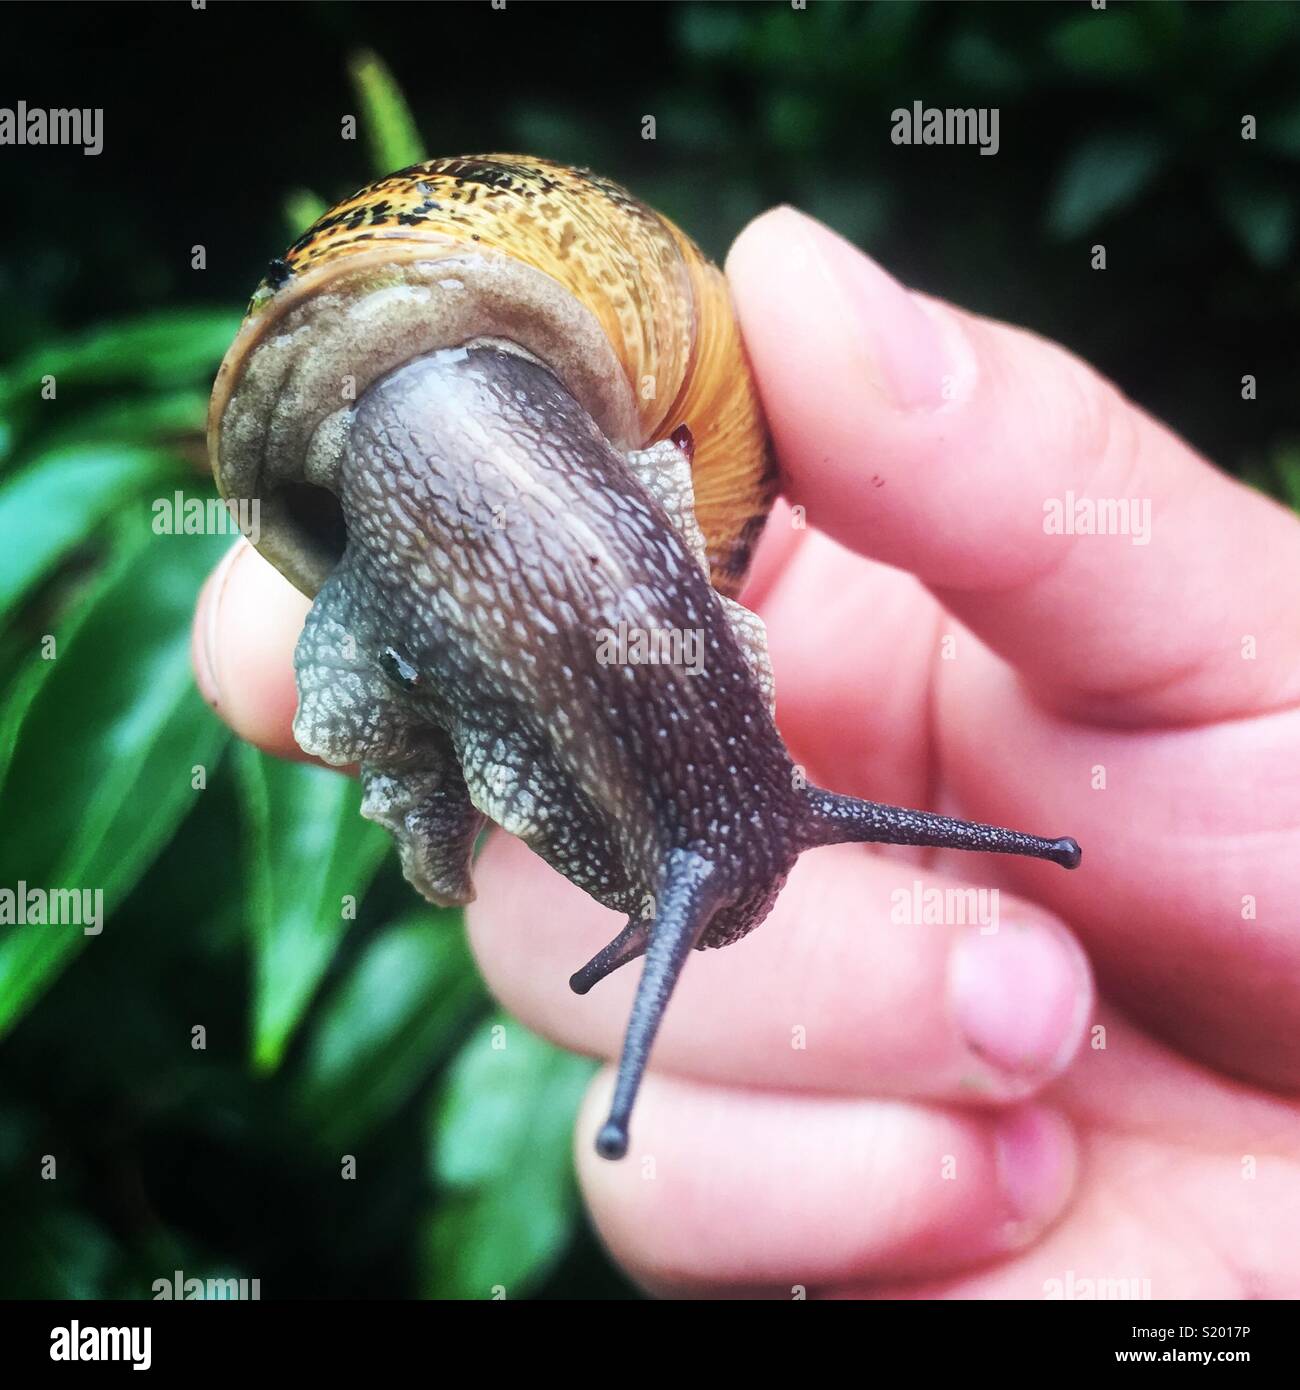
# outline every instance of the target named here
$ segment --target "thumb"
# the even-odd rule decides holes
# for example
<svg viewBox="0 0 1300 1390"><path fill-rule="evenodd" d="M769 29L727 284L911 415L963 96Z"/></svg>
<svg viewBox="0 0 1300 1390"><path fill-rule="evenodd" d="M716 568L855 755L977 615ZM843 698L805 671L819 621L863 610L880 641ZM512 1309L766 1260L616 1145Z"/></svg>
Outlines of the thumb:
<svg viewBox="0 0 1300 1390"><path fill-rule="evenodd" d="M738 237L726 266L782 465L788 499L806 508L808 522L862 553L917 574L949 609L1025 675L1041 698L1064 712L1105 722L1210 720L1282 707L1300 698L1300 631L1291 597L1300 585L1300 522L1283 508L1220 473L1073 355L1031 333L983 319L905 289L849 243L793 209L779 208L758 218ZM1243 635L1255 638L1257 659L1242 661Z"/></svg>

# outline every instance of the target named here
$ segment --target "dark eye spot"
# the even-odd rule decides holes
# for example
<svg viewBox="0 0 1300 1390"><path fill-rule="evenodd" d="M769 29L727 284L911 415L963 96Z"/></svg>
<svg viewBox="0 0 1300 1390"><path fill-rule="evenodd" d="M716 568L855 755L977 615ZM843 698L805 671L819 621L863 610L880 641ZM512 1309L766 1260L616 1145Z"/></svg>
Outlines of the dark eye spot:
<svg viewBox="0 0 1300 1390"><path fill-rule="evenodd" d="M408 690L414 689L419 685L420 679L419 671L404 653L391 646L387 646L381 651L379 660L382 669L388 678Z"/></svg>
<svg viewBox="0 0 1300 1390"><path fill-rule="evenodd" d="M269 262L266 278L272 289L278 289L292 277L292 271L289 265L284 259L276 258Z"/></svg>

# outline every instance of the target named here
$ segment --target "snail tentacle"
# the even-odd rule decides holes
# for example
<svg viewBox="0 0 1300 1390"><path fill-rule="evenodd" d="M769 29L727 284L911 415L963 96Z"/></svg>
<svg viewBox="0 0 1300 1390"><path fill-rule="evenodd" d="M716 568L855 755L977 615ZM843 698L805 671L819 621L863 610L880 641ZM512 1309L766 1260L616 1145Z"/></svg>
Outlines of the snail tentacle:
<svg viewBox="0 0 1300 1390"><path fill-rule="evenodd" d="M644 955L649 939L651 922L641 917L632 917L620 933L585 965L571 976L569 983L574 993L580 995L586 994L596 984L621 967Z"/></svg>
<svg viewBox="0 0 1300 1390"><path fill-rule="evenodd" d="M676 851L669 856L654 921L650 924L645 964L636 993L620 1059L610 1112L597 1137L597 1150L604 1158L617 1159L626 1155L630 1115L645 1072L649 1054L680 972L693 948L707 930L723 891L716 868L708 859L688 851Z"/></svg>
<svg viewBox="0 0 1300 1390"><path fill-rule="evenodd" d="M804 833L806 847L843 843L881 843L1011 854L1042 859L1072 870L1081 863L1081 850L1074 838L1044 838L993 825L967 821L917 810L881 804L809 787L809 816Z"/></svg>

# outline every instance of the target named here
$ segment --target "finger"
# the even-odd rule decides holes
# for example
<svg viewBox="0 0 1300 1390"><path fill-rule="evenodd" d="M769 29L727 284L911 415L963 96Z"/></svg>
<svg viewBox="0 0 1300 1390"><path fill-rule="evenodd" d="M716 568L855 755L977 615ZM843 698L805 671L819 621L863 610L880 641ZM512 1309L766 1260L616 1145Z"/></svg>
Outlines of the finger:
<svg viewBox="0 0 1300 1390"><path fill-rule="evenodd" d="M579 1118L575 1142L580 1181L597 1227L613 1254L640 1282L659 1293L782 1293L873 1277L914 1278L960 1269L1029 1245L1068 1203L1077 1172L1073 1133L1053 1110L1028 1105L993 1116L903 1103L740 1091L663 1076L648 1076L635 1116L630 1153L618 1163L598 1158L592 1146L613 1086L607 1070L593 1084Z"/></svg>
<svg viewBox="0 0 1300 1390"><path fill-rule="evenodd" d="M1087 961L1064 927L1039 908L1006 894L950 891L960 884L850 848L817 850L801 858L767 922L739 944L693 954L675 993L653 1052L655 1067L727 1084L1003 1103L1030 1095L1066 1068L1080 1043L1093 1005ZM641 965L630 963L579 999L567 985L571 974L616 935L622 921L561 879L515 839L494 835L476 865L478 897L467 913L472 945L489 985L509 1010L535 1029L574 1049L612 1058L620 1047Z"/></svg>
<svg viewBox="0 0 1300 1390"><path fill-rule="evenodd" d="M1135 737L1127 732L1080 727L1028 701L1013 672L984 649L959 645L959 660L946 664L934 701L938 753L952 797L982 819L1027 818L1031 824L1061 824L1085 846L1082 871L1043 878L1036 894L1074 926L1086 944L1105 991L1160 1035L1235 1075L1292 1091L1300 1084L1300 1036L1293 1024L1300 1001L1300 935L1296 928L1296 827L1300 825L1300 709ZM1008 776L1008 769L1031 769L1033 778Z"/></svg>
<svg viewBox="0 0 1300 1390"><path fill-rule="evenodd" d="M191 639L191 655L199 688L208 702L238 736L280 757L304 757L293 738L292 723L297 701L293 667L293 650L311 603L241 537L207 581L198 599Z"/></svg>
<svg viewBox="0 0 1300 1390"><path fill-rule="evenodd" d="M1152 1145L1125 1133L1108 1133L1089 1143L1087 1166L1066 1217L1032 1247L1011 1258L936 1279L906 1282L887 1277L867 1284L850 1283L825 1292L838 1298L1026 1300L1095 1299L1287 1299L1293 1297L1300 1270L1300 1205L1295 1198L1300 1167L1290 1153L1270 1154L1245 1181L1242 1174L1255 1166L1244 1153Z"/></svg>
<svg viewBox="0 0 1300 1390"><path fill-rule="evenodd" d="M1086 1050L1051 1094L1079 1131L1089 1133L1087 1156L1066 1217L1031 1248L1013 1258L935 1280L906 1283L892 1278L837 1287L834 1296L889 1298L1275 1298L1289 1296L1300 1270L1300 1157L1295 1144L1297 1107L1218 1077L1143 1035L1112 1009L1098 1009L1099 1044Z"/></svg>
<svg viewBox="0 0 1300 1390"><path fill-rule="evenodd" d="M1076 713L1113 722L1210 720L1276 707L1300 699L1300 525L1288 511L1219 473L1075 357L1038 337L907 292L848 243L792 209L777 209L748 226L730 252L728 271L792 502L807 508L808 521L857 550L915 573L970 627L1028 676L1043 696ZM1100 525L1129 534L1079 534L1089 520L1078 499L1107 504ZM1253 660L1242 660L1247 638L1253 639Z"/></svg>
<svg viewBox="0 0 1300 1390"><path fill-rule="evenodd" d="M912 575L855 555L820 533L808 531L779 574L769 580L761 604L775 676L778 725L795 761L806 769L808 780L835 790L896 804L926 805L932 795L931 682L935 655L939 647L942 614L936 601ZM924 852L890 849L890 856L917 860Z"/></svg>

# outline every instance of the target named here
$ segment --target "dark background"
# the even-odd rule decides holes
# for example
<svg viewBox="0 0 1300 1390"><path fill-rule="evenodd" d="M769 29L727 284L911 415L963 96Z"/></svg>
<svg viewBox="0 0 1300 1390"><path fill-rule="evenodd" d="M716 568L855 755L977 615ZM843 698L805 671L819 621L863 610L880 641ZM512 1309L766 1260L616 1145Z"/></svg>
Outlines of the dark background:
<svg viewBox="0 0 1300 1390"><path fill-rule="evenodd" d="M430 155L513 150L583 163L615 177L679 222L717 258L749 217L777 201L795 202L859 243L908 284L1063 340L1225 467L1300 505L1296 235L1300 149L1300 8L1289 4L852 4L510 4L503 13L485 4L6 5L0 13L0 105L104 107L104 153L0 146L0 545L21 558L0 561L0 883L106 882L110 923L88 946L31 946L33 926L0 936L0 1295L142 1295L169 1274L259 1276L264 1296L523 1293L614 1297L629 1292L581 1222L568 1173L568 1124L589 1068L516 1031L504 1054L485 1053L484 1030L503 1023L481 991L453 915L422 911L334 778L234 749L191 691L182 692L184 624L198 582L227 541L136 536L150 499L180 487L202 496L202 408L213 370L255 281L300 228L303 207L347 194L375 176L368 136L342 141L340 117L361 112L348 60L370 49L392 70ZM1000 152L892 145L890 111L916 102L1000 108ZM308 910L319 886L361 888L360 920L319 933ZM194 762L211 770L205 791L175 790ZM39 403L39 376L58 368L58 403ZM60 659L40 664L35 644L59 633ZM358 1154L358 1181L339 1181L339 1153ZM58 1178L39 1178L43 1154L58 1156ZM1242 402L1243 374L1257 376L1258 400ZM1094 243L1108 249L1104 274L1089 265ZM189 1045L196 1022L208 1028L207 1050ZM118 470L112 491L80 485ZM640 138L644 115L657 117L657 140ZM207 269L190 269L193 245L206 247Z"/></svg>
<svg viewBox="0 0 1300 1390"><path fill-rule="evenodd" d="M1300 10L1288 3L1114 4L1099 13L1082 4L812 4L800 14L781 4L509 4L241 4L216 1L199 13L185 5L5 6L0 81L5 102L105 107L105 152L5 150L1 348L155 303L240 303L284 238L283 197L304 186L331 202L369 179L363 144L339 140L339 115L356 109L345 70L349 53L373 47L389 65L412 105L429 154L521 149L583 163L616 176L682 223L717 257L750 215L778 201L794 201L865 246L909 284L1059 337L1228 466L1296 424L1282 380L1297 367L1296 162L1300 155ZM999 106L1001 153L992 159L961 148L892 146L888 113L917 99L931 106ZM1273 381L1249 414L1251 442L1237 404L1241 371ZM1092 272L1085 248L1096 240L1108 245L1108 272ZM189 246L208 246L208 271L189 271ZM1260 139L1243 143L1239 120L1256 115ZM657 115L657 141L639 139L643 114Z"/></svg>

